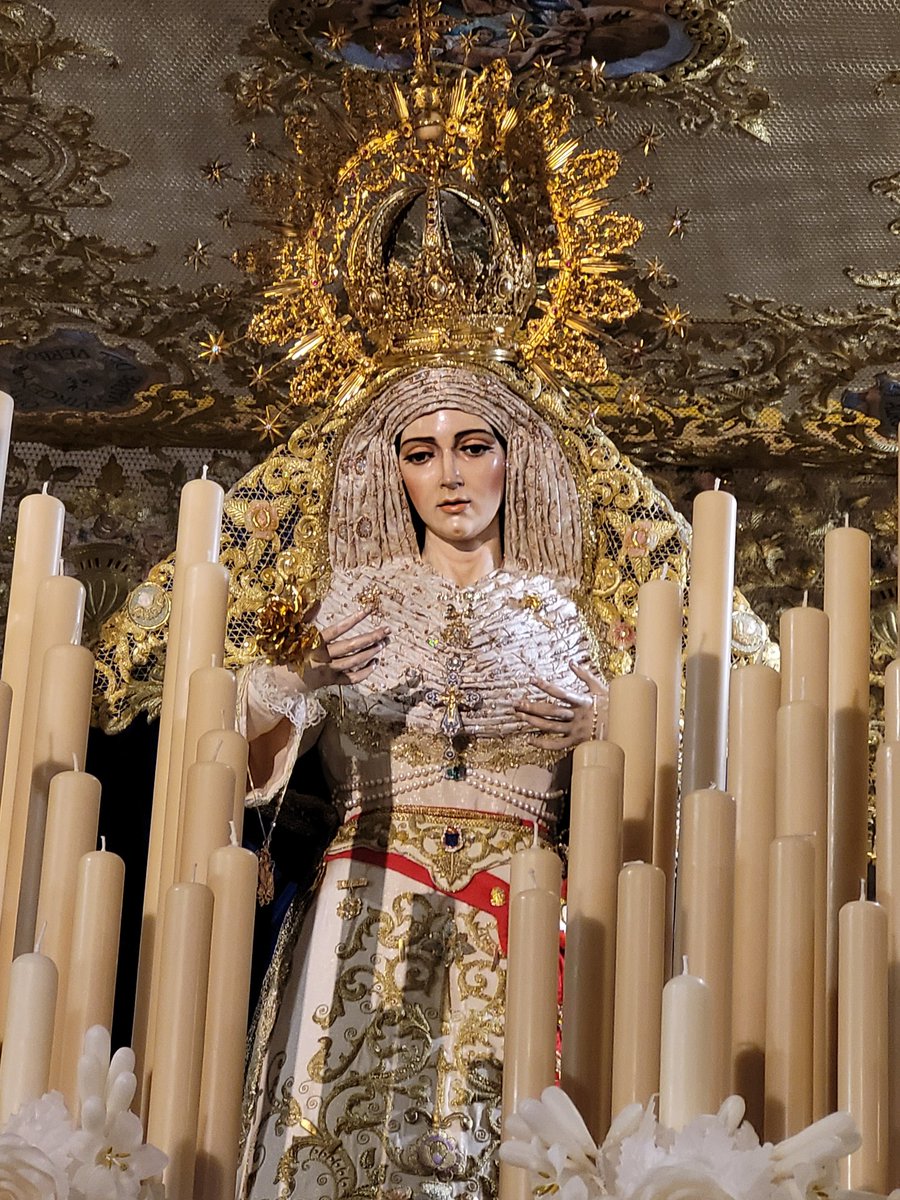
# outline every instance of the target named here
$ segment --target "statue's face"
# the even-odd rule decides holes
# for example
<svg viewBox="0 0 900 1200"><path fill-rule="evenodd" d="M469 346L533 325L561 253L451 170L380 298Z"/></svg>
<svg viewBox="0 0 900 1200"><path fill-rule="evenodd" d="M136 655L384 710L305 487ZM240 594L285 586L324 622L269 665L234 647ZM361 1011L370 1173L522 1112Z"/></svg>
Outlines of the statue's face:
<svg viewBox="0 0 900 1200"><path fill-rule="evenodd" d="M485 419L458 409L446 408L416 419L402 431L399 448L399 468L412 504L430 534L464 548L482 544L488 534L499 533L499 515L504 496L506 456L502 445Z"/></svg>

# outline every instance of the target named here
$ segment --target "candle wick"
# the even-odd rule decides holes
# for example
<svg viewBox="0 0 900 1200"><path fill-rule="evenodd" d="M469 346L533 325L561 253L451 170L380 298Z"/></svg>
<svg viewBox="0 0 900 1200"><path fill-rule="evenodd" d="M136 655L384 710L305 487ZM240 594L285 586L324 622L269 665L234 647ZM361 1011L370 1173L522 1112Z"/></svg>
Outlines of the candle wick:
<svg viewBox="0 0 900 1200"><path fill-rule="evenodd" d="M212 654L210 657L210 664L211 668L216 668L216 655Z"/></svg>
<svg viewBox="0 0 900 1200"><path fill-rule="evenodd" d="M529 875L531 879L532 885L536 889L538 885L537 882L536 873L534 869L529 869Z"/></svg>
<svg viewBox="0 0 900 1200"><path fill-rule="evenodd" d="M238 843L235 824L233 820L229 821L230 839L230 844L237 847Z"/></svg>
<svg viewBox="0 0 900 1200"><path fill-rule="evenodd" d="M34 945L34 954L40 954L43 940L47 929L46 919L42 924L40 931Z"/></svg>
<svg viewBox="0 0 900 1200"><path fill-rule="evenodd" d="M538 848L538 823L536 819L533 823L533 840L532 844L533 848Z"/></svg>
<svg viewBox="0 0 900 1200"><path fill-rule="evenodd" d="M49 494L49 480L47 480L43 483L42 490L42 494L46 495Z"/></svg>
<svg viewBox="0 0 900 1200"><path fill-rule="evenodd" d="M850 523L849 512L844 512L844 527L849 529Z"/></svg>
<svg viewBox="0 0 900 1200"><path fill-rule="evenodd" d="M809 591L805 588L803 595L803 600L802 605L805 609L808 605Z"/></svg>
<svg viewBox="0 0 900 1200"><path fill-rule="evenodd" d="M685 953L682 958L682 971L683 975L689 975L688 961L688 957Z"/></svg>
<svg viewBox="0 0 900 1200"><path fill-rule="evenodd" d="M218 762L219 760L219 754L223 746L223 740L224 739L220 738L217 743L213 758L213 761Z"/></svg>
<svg viewBox="0 0 900 1200"><path fill-rule="evenodd" d="M867 891L866 882L865 878L860 878L860 895L859 899L862 901L866 901L867 897Z"/></svg>
<svg viewBox="0 0 900 1200"><path fill-rule="evenodd" d="M60 557L57 564L57 576L65 576L65 563L64 558Z"/></svg>
<svg viewBox="0 0 900 1200"><path fill-rule="evenodd" d="M202 468L202 479L205 480L208 478L208 464L204 464Z"/></svg>
<svg viewBox="0 0 900 1200"><path fill-rule="evenodd" d="M661 580L666 580L668 576L669 568L669 563L665 562L662 569L661 576Z"/></svg>
<svg viewBox="0 0 900 1200"><path fill-rule="evenodd" d="M195 883L197 882L197 878L198 864L194 862L192 870L192 882Z"/></svg>
<svg viewBox="0 0 900 1200"><path fill-rule="evenodd" d="M714 490L719 492L721 485L721 478L716 477L714 483Z"/></svg>
<svg viewBox="0 0 900 1200"><path fill-rule="evenodd" d="M78 760L77 755L73 752L72 756L73 762L73 766L72 768L74 772L78 772Z"/></svg>
<svg viewBox="0 0 900 1200"><path fill-rule="evenodd" d="M100 844L101 851L106 852L106 839L105 835L101 835L100 840L101 846Z"/></svg>

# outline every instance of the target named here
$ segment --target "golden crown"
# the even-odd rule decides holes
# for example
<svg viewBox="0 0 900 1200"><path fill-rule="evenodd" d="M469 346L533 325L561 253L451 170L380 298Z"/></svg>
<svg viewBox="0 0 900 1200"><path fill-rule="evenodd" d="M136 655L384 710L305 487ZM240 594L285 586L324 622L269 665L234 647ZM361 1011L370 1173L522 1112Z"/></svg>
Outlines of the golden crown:
<svg viewBox="0 0 900 1200"><path fill-rule="evenodd" d="M277 215L280 239L252 257L251 267L269 277L264 306L250 326L249 337L283 347L296 368L291 385L291 401L306 408L346 402L378 372L401 362L456 359L507 363L557 385L559 377L596 385L608 375L598 344L603 326L629 317L640 307L633 292L613 277L622 265L618 258L641 234L636 218L611 212L602 193L620 165L617 154L605 149L586 151L569 131L575 111L571 98L553 93L539 100L515 97L507 65L498 60L479 73L429 64L422 57L408 83L353 71L345 72L339 96L320 96L287 124L298 155L300 185L286 195L283 180L263 188Z"/></svg>

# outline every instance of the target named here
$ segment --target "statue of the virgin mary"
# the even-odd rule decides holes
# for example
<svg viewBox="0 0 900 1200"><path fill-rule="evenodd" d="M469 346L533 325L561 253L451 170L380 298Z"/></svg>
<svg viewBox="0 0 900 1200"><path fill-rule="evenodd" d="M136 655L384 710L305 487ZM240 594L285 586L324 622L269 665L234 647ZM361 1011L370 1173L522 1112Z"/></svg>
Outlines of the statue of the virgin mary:
<svg viewBox="0 0 900 1200"><path fill-rule="evenodd" d="M255 1021L247 1080L245 1148L237 1195L254 1200L395 1200L496 1195L509 857L535 839L557 843L573 745L603 734L607 676L629 665L638 585L664 568L684 578L684 527L657 490L601 434L572 378L614 392L593 334L635 310L635 297L614 278L615 255L637 238L637 221L606 211L600 192L617 165L609 151L582 152L567 131L572 109L558 96L528 110L516 106L502 63L474 78L421 68L408 94L392 83L389 104L358 81L344 93L348 116L331 143L307 123L296 130L302 161L315 164L323 195L311 183L291 214L296 234L280 246L268 304L252 331L262 340L290 345L290 357L304 364L292 387L307 416L288 441L237 485L227 497L223 560L232 570L229 663L239 669L240 720L251 741L251 804L279 805L296 762L313 749L321 758L337 829L312 890L296 899L283 927ZM125 703L138 639L147 661L146 635L119 627L101 657L112 715Z"/></svg>

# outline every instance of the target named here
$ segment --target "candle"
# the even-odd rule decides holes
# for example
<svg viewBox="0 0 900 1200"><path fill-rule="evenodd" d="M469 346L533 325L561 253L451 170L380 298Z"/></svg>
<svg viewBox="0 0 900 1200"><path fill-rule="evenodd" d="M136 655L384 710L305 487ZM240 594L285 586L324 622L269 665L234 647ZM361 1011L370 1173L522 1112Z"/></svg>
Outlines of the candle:
<svg viewBox="0 0 900 1200"><path fill-rule="evenodd" d="M0 1124L4 1124L24 1103L37 1099L47 1091L49 1075L57 990L57 969L50 959L36 951L16 957L9 973L9 989L3 1041L3 1052L0 1058Z"/></svg>
<svg viewBox="0 0 900 1200"><path fill-rule="evenodd" d="M240 1140L244 1064L257 881L256 855L233 844L215 850L209 859L208 882L214 897L208 995L203 1060L194 1200L219 1200L233 1191Z"/></svg>
<svg viewBox="0 0 900 1200"><path fill-rule="evenodd" d="M675 940L678 959L688 958L693 972L701 977L709 987L712 1018L710 1038L704 1052L709 1059L716 1092L716 1107L730 1090L730 1077L735 841L735 805L732 797L716 789L708 789L687 795L682 802L678 888L676 896Z"/></svg>
<svg viewBox="0 0 900 1200"><path fill-rule="evenodd" d="M57 1007L51 1080L57 1087L63 1039L63 1020L72 932L72 922L79 865L82 856L94 850L97 840L101 790L99 781L92 775L75 771L62 771L51 779L48 795L47 821L40 878L40 887L35 926L43 930L42 951L56 963L59 976L59 1003Z"/></svg>
<svg viewBox="0 0 900 1200"><path fill-rule="evenodd" d="M777 716L776 754L776 836L810 835L814 838L816 862L814 917L815 925L814 1012L813 1117L818 1120L832 1110L829 1100L829 1059L827 1031L826 943L827 890L826 886L827 804L827 720L825 711L810 702L798 701L782 707Z"/></svg>
<svg viewBox="0 0 900 1200"><path fill-rule="evenodd" d="M0 391L0 508L1 510L5 489L5 485L14 411L13 398L8 394Z"/></svg>
<svg viewBox="0 0 900 1200"><path fill-rule="evenodd" d="M56 774L73 769L83 772L90 722L94 668L93 655L85 646L58 644L49 648L44 656L36 723L25 836L23 850L15 945L18 954L34 939L50 782ZM9 871L7 878L7 891L12 877Z"/></svg>
<svg viewBox="0 0 900 1200"><path fill-rule="evenodd" d="M556 1075L556 1039L558 1019L558 990L561 863L555 851L535 846L512 855L510 871L509 928L502 1092L504 1122L524 1098L538 1098L545 1087L553 1085ZM525 1170L501 1164L500 1173L500 1200L526 1200L532 1193Z"/></svg>
<svg viewBox="0 0 900 1200"><path fill-rule="evenodd" d="M668 976L672 953L672 929L674 906L675 859L677 816L677 782L681 711L683 598L680 586L675 580L660 578L642 584L638 593L635 672L653 679L657 686L656 769L654 804L653 863L665 872L667 883L666 914L666 972Z"/></svg>
<svg viewBox="0 0 900 1200"><path fill-rule="evenodd" d="M60 994L63 1032L59 1052L59 1086L72 1112L77 1112L77 1070L85 1033L96 1024L110 1030L112 1025L125 870L124 862L118 855L107 852L105 848L84 854L78 862L73 907L72 931L67 968L67 987Z"/></svg>
<svg viewBox="0 0 900 1200"><path fill-rule="evenodd" d="M712 1000L709 988L701 978L688 974L688 962L684 961L683 973L670 979L664 987L662 997L659 1109L660 1124L677 1131L699 1115L716 1112L718 1105L718 1089L710 1046L712 1034Z"/></svg>
<svg viewBox="0 0 900 1200"><path fill-rule="evenodd" d="M233 729L236 709L236 680L233 672L222 667L206 666L194 670L190 678L185 723L182 779L179 786L182 798L176 855L177 862L181 862L184 831L184 800L187 788L187 771L197 760L198 743L202 735L211 730L222 730Z"/></svg>
<svg viewBox="0 0 900 1200"><path fill-rule="evenodd" d="M888 1142L892 1153L890 1180L900 1180L900 743L881 743L876 754L876 870L877 900L888 915L888 966L889 1014L899 1014L890 1021L888 1071L890 1095L888 1108L889 1118Z"/></svg>
<svg viewBox="0 0 900 1200"><path fill-rule="evenodd" d="M226 763L234 773L235 787L232 820L235 826L236 836L239 843L241 839L248 779L248 743L244 736L233 730L210 730L201 736L197 744L197 762L216 761Z"/></svg>
<svg viewBox="0 0 900 1200"><path fill-rule="evenodd" d="M884 740L889 743L900 742L900 660L895 659L885 668L884 685Z"/></svg>
<svg viewBox="0 0 900 1200"><path fill-rule="evenodd" d="M13 956L30 948L34 940L33 925L20 942L16 940L16 919L24 871L27 880L39 871L40 847L26 841L35 744L35 735L44 657L48 649L56 643L80 643L86 591L76 579L55 575L40 579L35 575L38 564L31 563L34 572L28 580L30 600L35 611L27 631L23 621L17 622L18 632L12 633L8 619L7 636L29 637L26 655L21 662L11 664L10 683L13 689L9 731L10 749L5 765L2 804L0 808L0 865L3 893L0 915L0 996L5 990L5 973ZM18 536L44 536L44 552L56 547L55 529L42 529L40 521L48 523L63 507L51 497L43 495L32 499L49 502L50 507L39 506L37 528L32 528L32 522L22 522ZM12 666L22 677L13 678Z"/></svg>
<svg viewBox="0 0 900 1200"><path fill-rule="evenodd" d="M580 1111L593 1137L602 1141L610 1122L617 891L621 857L624 756L620 747L610 742L587 742L575 748L572 775L561 1066L561 1084Z"/></svg>
<svg viewBox="0 0 900 1200"><path fill-rule="evenodd" d="M829 1062L834 1062L837 991L837 929L839 908L855 898L857 882L867 871L868 783L868 728L870 652L870 540L862 530L845 527L830 530L825 539L825 610L829 618L829 745L827 865L826 958L827 1017L826 1034ZM833 1103L833 1080L827 1098Z"/></svg>
<svg viewBox="0 0 900 1200"><path fill-rule="evenodd" d="M655 758L657 708L657 689L653 680L636 674L612 678L609 687L609 715L607 739L622 748L625 756L623 799L622 853L626 861L650 861L653 851L653 820L656 773Z"/></svg>
<svg viewBox="0 0 900 1200"><path fill-rule="evenodd" d="M619 875L617 917L614 1022L611 1113L618 1114L626 1105L636 1102L646 1106L659 1089L659 1058L662 990L664 981L666 878L662 870L648 863L630 862L625 865Z"/></svg>
<svg viewBox="0 0 900 1200"><path fill-rule="evenodd" d="M887 915L880 905L864 900L864 886L859 899L842 906L839 916L839 952L837 1090L838 1107L851 1113L863 1138L861 1148L839 1163L841 1183L844 1187L884 1194L888 1189L888 1001L887 970L888 927Z"/></svg>
<svg viewBox="0 0 900 1200"><path fill-rule="evenodd" d="M736 821L733 960L732 975L740 984L732 992L731 1088L746 1100L748 1121L761 1130L764 1104L764 1075L766 1018L767 889L762 885L768 876L769 846L775 832L775 758L773 753L780 686L778 673L766 666L754 664L734 669L731 676L727 777L728 791L734 796Z"/></svg>
<svg viewBox="0 0 900 1200"><path fill-rule="evenodd" d="M813 1108L813 1041L815 846L813 838L794 836L775 839L772 843L769 876L769 895L765 1064L765 1139L777 1142L794 1135L811 1123Z"/></svg>
<svg viewBox="0 0 900 1200"><path fill-rule="evenodd" d="M804 601L804 605L783 611L780 620L779 639L781 655L781 705L799 701L807 701L827 710L828 698L828 664L829 622L824 610L809 606Z"/></svg>
<svg viewBox="0 0 900 1200"><path fill-rule="evenodd" d="M727 706L731 649L736 502L732 495L715 490L700 493L694 501L691 549L686 660L682 793L687 794L711 784L722 788L726 774Z"/></svg>
<svg viewBox="0 0 900 1200"><path fill-rule="evenodd" d="M167 634L167 653L159 722L159 748L157 754L144 900L133 1041L137 1061L136 1072L141 1082L142 1113L146 1114L150 1060L148 1056L149 1021L152 981L157 959L154 943L161 898L165 893L164 879L171 882L175 874L178 826L169 831L168 870L163 870L167 815L170 822L177 819L177 806L174 814L169 813L167 797L169 787L174 723L177 715L183 723L190 675L179 668L182 614L185 610L189 621L204 617L196 611L196 591L185 606L185 593L190 567L199 563L215 565L219 557L224 490L208 478L204 478L187 482L181 492L175 553L171 608ZM176 735L177 780L181 779L181 744ZM214 650L191 666L196 667L209 665Z"/></svg>
<svg viewBox="0 0 900 1200"><path fill-rule="evenodd" d="M56 574L61 553L65 511L63 503L44 492L24 497L19 506L14 557L10 584L1 678L12 687L14 699L10 730L12 745L18 745L28 669L29 652L36 608L38 586L45 579ZM15 762L8 762L3 791L8 795L11 766L14 774ZM5 838L0 835L0 845L5 844Z"/></svg>
<svg viewBox="0 0 900 1200"><path fill-rule="evenodd" d="M150 1016L155 1010L159 950L155 944L155 915L160 897L175 879L178 866L177 851L182 797L181 789L189 680L194 670L222 660L228 591L228 573L225 567L213 562L199 562L187 567L183 584L184 610L176 646L170 646L169 653L176 658L174 681L170 690L167 731L166 781L160 782L160 758L157 763L144 900L144 918L139 965L134 1037L145 1108L149 1073L152 1067L153 1030ZM161 715L160 738L164 734Z"/></svg>
<svg viewBox="0 0 900 1200"><path fill-rule="evenodd" d="M213 851L228 844L234 801L235 784L233 771L227 764L220 762L193 763L187 773L187 789L184 808L184 835L178 875L178 882L193 880L200 883L206 883L209 858Z"/></svg>
<svg viewBox="0 0 900 1200"><path fill-rule="evenodd" d="M192 1200L195 1163L213 904L213 894L207 886L196 883L178 883L168 890L164 904L160 962L159 994L147 1139L170 1157L163 1177L167 1200Z"/></svg>

